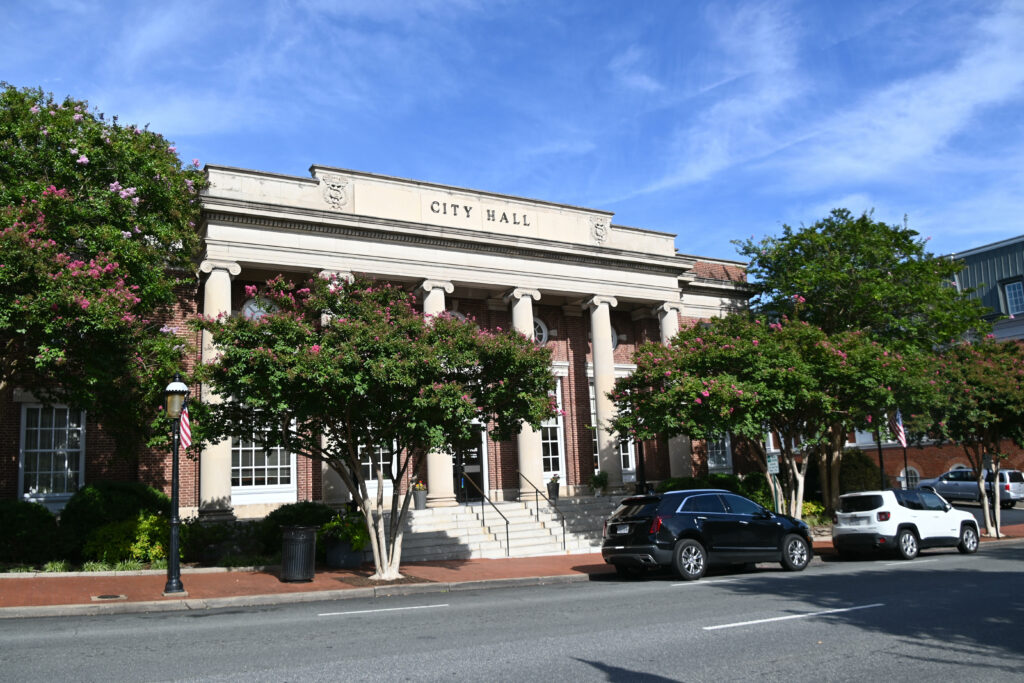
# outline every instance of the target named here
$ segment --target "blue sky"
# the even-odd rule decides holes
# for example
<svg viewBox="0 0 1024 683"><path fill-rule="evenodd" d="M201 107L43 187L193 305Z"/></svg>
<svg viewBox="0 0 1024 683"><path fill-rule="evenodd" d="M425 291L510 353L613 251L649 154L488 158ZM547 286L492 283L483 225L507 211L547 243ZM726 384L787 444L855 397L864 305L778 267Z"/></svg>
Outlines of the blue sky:
<svg viewBox="0 0 1024 683"><path fill-rule="evenodd" d="M1024 2L964 1L627 2L330 0L161 3L7 0L0 10L6 40L0 46L0 80L82 98L127 123L145 124L176 142L182 159L305 176L314 163L614 211L616 223L677 233L677 248L683 253L738 259L732 240L778 233L782 224L810 224L840 206L890 222L909 221L940 255L1024 234Z"/></svg>

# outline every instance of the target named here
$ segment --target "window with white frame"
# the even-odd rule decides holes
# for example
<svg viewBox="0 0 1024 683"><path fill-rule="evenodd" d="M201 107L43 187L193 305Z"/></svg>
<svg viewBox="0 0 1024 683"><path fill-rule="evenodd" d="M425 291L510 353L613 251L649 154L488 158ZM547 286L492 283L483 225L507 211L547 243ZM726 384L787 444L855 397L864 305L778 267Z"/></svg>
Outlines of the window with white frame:
<svg viewBox="0 0 1024 683"><path fill-rule="evenodd" d="M20 463L20 490L23 498L34 502L59 503L67 500L81 487L83 480L85 441L84 412L63 406L47 406L36 404L22 404Z"/></svg>
<svg viewBox="0 0 1024 683"><path fill-rule="evenodd" d="M556 403L559 413L541 423L541 437L543 470L545 474L561 473L562 467L562 439L563 425L561 413L562 405L561 379L557 383L555 395Z"/></svg>
<svg viewBox="0 0 1024 683"><path fill-rule="evenodd" d="M1004 287L1008 315L1015 316L1024 313L1024 285L1021 281L1007 283Z"/></svg>
<svg viewBox="0 0 1024 683"><path fill-rule="evenodd" d="M731 444L731 440L728 434L721 437L707 440L707 451L708 467L709 473L732 473L733 468Z"/></svg>
<svg viewBox="0 0 1024 683"><path fill-rule="evenodd" d="M263 442L255 437L240 439L232 437L232 487L253 489L271 487L294 487L294 456L286 451L282 446L267 447Z"/></svg>
<svg viewBox="0 0 1024 683"><path fill-rule="evenodd" d="M920 474L914 467L910 467L907 469L901 470L899 477L900 484L904 489L909 488L917 488L920 480Z"/></svg>
<svg viewBox="0 0 1024 683"><path fill-rule="evenodd" d="M394 462L394 449L392 445L377 446L373 448L366 448L360 444L358 451L360 457L361 473L366 482L376 484L378 467L383 469L383 481L390 482L389 470Z"/></svg>
<svg viewBox="0 0 1024 683"><path fill-rule="evenodd" d="M539 318L535 317L534 320L534 336L535 342L539 345L545 345L549 339L549 329L545 322Z"/></svg>

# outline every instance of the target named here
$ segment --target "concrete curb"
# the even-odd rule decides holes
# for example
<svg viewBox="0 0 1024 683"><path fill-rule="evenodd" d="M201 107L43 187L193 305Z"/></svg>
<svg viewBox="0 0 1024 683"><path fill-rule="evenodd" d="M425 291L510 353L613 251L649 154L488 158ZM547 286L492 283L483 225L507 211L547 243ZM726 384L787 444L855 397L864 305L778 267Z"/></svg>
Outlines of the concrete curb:
<svg viewBox="0 0 1024 683"><path fill-rule="evenodd" d="M283 604L425 594L431 594L523 586L574 583L592 580L590 574L575 574L538 577L522 577L455 582L414 583L362 588L238 596L233 597L132 602L120 602L16 607L0 608L0 619L69 616L94 616L110 614L151 613L167 612L195 611L228 607L250 607Z"/></svg>

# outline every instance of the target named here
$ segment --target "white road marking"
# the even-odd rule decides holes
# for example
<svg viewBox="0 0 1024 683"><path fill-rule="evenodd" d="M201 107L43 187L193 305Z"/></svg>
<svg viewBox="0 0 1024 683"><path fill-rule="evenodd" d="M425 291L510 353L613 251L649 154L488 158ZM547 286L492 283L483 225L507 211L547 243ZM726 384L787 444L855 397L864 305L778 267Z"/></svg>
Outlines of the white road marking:
<svg viewBox="0 0 1024 683"><path fill-rule="evenodd" d="M937 561L933 559L926 559L922 560L909 561L905 560L894 562L888 562L883 564L883 566L896 566L900 565L905 566L915 566L921 564Z"/></svg>
<svg viewBox="0 0 1024 683"><path fill-rule="evenodd" d="M735 582L738 579L721 579L719 580L709 580L693 581L681 583L670 584L671 587L692 586L701 586L715 584Z"/></svg>
<svg viewBox="0 0 1024 683"><path fill-rule="evenodd" d="M399 611L448 607L450 604L439 604L437 605L428 605L394 608L385 608L370 610L366 610L342 612L324 613L318 614L320 617L335 616L341 616Z"/></svg>
<svg viewBox="0 0 1024 683"><path fill-rule="evenodd" d="M819 616L872 608L884 606L884 603L871 604L847 608L842 608L803 614L792 615L726 624L714 626L703 627L703 630L709 631L751 625L781 621L814 617Z"/></svg>

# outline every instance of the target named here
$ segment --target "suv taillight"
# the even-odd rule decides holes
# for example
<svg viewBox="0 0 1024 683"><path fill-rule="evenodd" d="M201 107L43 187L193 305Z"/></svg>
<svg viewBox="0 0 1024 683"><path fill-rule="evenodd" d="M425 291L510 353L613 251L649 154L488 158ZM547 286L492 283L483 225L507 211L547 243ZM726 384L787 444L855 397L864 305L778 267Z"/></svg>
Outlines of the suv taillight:
<svg viewBox="0 0 1024 683"><path fill-rule="evenodd" d="M1006 491L1010 491L1010 484L1008 483L1004 485L1004 490Z"/></svg>
<svg viewBox="0 0 1024 683"><path fill-rule="evenodd" d="M890 518L890 513L887 511L881 511L876 514L877 521L882 522L888 521Z"/></svg>
<svg viewBox="0 0 1024 683"><path fill-rule="evenodd" d="M654 534L658 532L662 527L663 521L661 516L656 516L652 522L651 526L649 530L649 534Z"/></svg>

